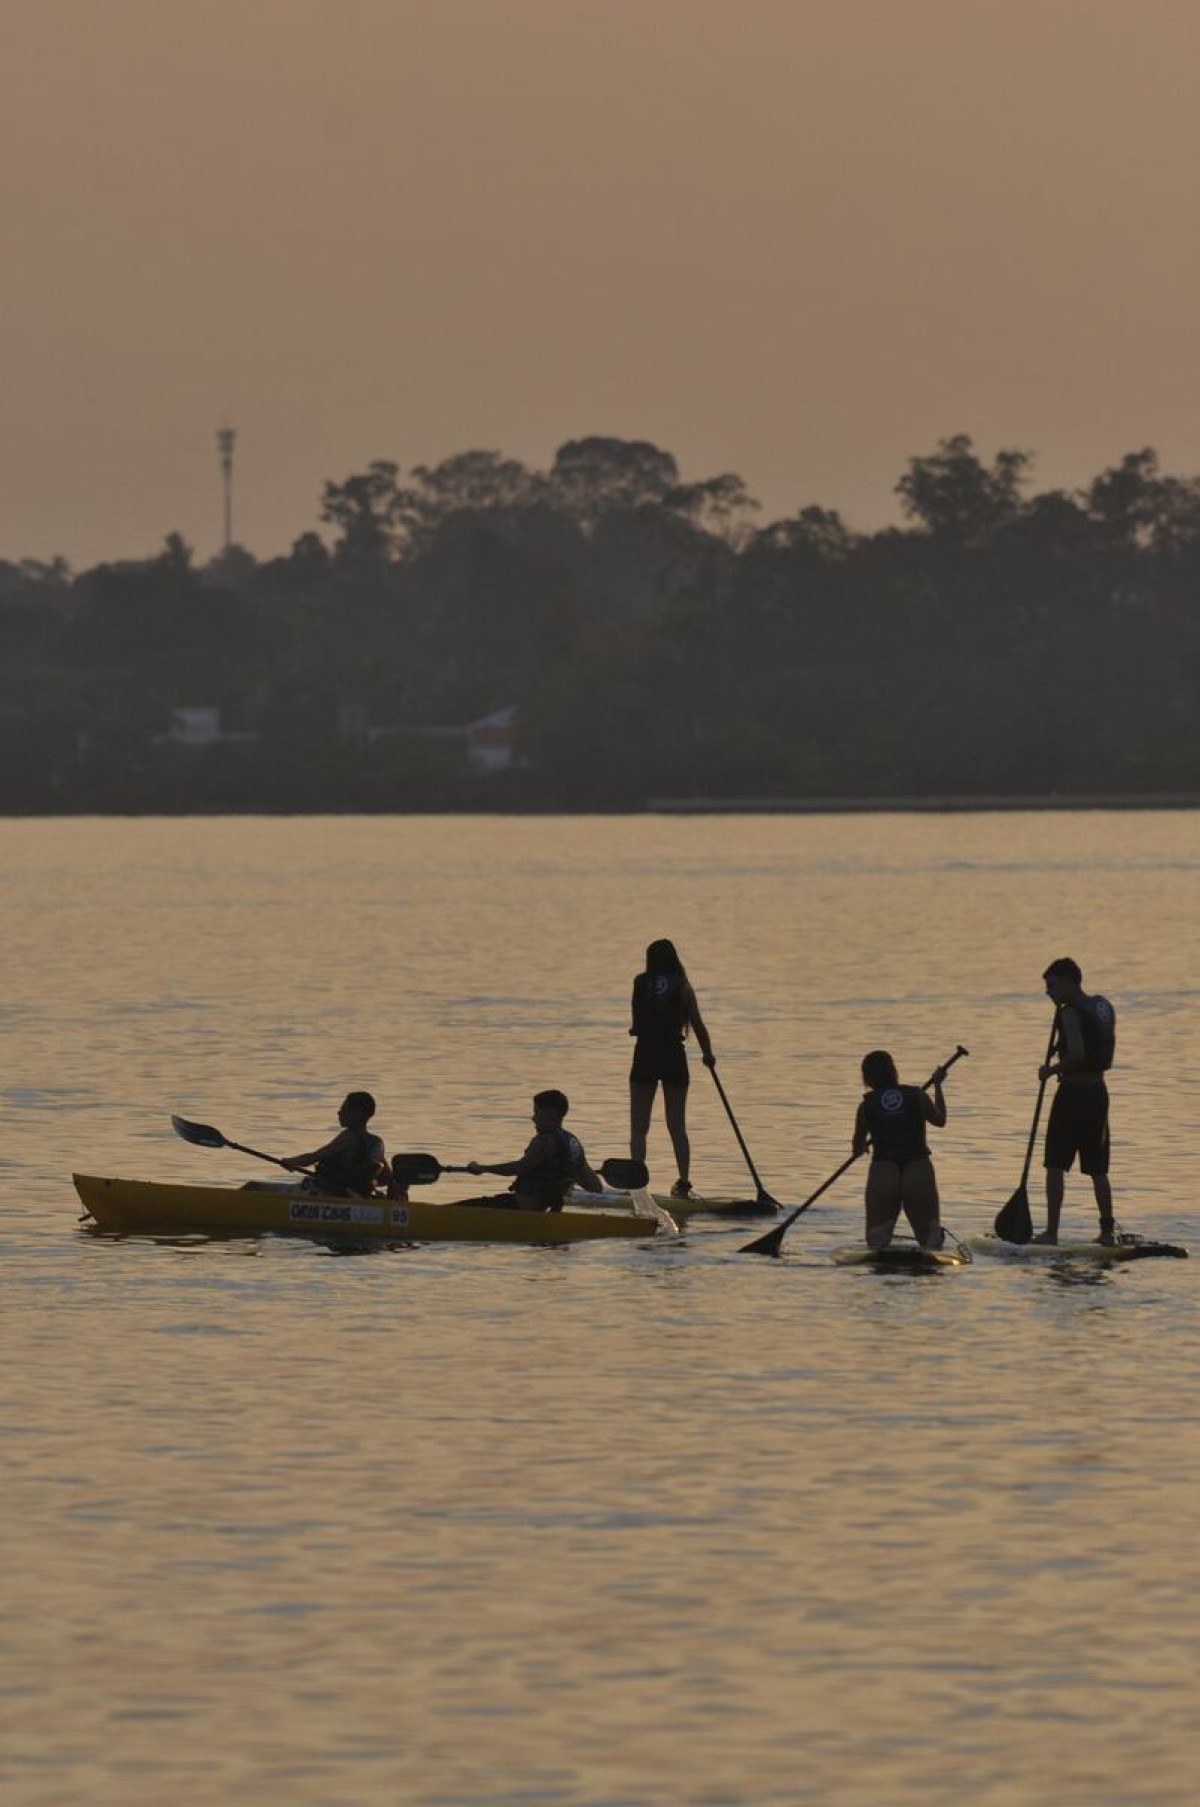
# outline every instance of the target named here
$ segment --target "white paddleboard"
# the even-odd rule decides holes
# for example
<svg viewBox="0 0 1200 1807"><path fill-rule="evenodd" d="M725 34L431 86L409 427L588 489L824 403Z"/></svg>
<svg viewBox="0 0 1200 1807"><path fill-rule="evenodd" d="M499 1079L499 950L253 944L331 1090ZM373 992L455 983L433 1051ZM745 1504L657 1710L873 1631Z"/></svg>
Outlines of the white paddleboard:
<svg viewBox="0 0 1200 1807"><path fill-rule="evenodd" d="M1146 1239L1133 1238L1112 1244L1078 1238L1063 1238L1056 1244L1014 1244L992 1234L967 1236L966 1243L974 1254L1018 1261L1039 1262L1062 1260L1089 1260L1108 1263L1154 1258L1187 1258L1188 1251L1180 1246Z"/></svg>
<svg viewBox="0 0 1200 1807"><path fill-rule="evenodd" d="M939 1250L924 1249L914 1242L901 1240L876 1251L864 1243L841 1246L830 1253L835 1264L845 1266L865 1266L881 1269L895 1269L907 1271L931 1271L962 1266L969 1262L970 1256L948 1240Z"/></svg>

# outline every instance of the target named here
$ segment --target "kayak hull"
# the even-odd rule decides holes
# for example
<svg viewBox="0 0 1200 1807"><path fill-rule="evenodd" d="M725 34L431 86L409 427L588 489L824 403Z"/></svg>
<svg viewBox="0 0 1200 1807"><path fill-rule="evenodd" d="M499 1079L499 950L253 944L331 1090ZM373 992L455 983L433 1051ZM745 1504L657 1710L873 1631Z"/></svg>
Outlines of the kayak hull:
<svg viewBox="0 0 1200 1807"><path fill-rule="evenodd" d="M212 1235L300 1235L322 1240L399 1242L452 1241L553 1245L614 1238L643 1238L653 1235L661 1223L653 1214L607 1211L530 1212L476 1200L445 1204L383 1199L331 1199L297 1191L177 1185L74 1174L77 1194L100 1230L115 1234L200 1232Z"/></svg>
<svg viewBox="0 0 1200 1807"><path fill-rule="evenodd" d="M1014 1244L992 1234L968 1236L967 1243L973 1253L983 1256L1030 1262L1085 1260L1103 1263L1115 1263L1154 1258L1188 1258L1187 1248L1152 1240L1135 1239L1110 1245L1092 1241L1067 1239L1055 1244Z"/></svg>

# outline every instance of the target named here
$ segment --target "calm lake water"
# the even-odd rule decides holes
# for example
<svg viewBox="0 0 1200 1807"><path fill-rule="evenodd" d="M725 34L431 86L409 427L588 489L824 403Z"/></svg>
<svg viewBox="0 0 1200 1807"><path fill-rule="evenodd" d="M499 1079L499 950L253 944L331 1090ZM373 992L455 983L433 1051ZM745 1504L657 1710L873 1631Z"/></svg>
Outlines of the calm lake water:
<svg viewBox="0 0 1200 1807"><path fill-rule="evenodd" d="M1200 1435L1196 1259L1111 1269L974 1267L925 1277L834 1269L827 1252L861 1232L857 1169L796 1225L777 1263L736 1253L761 1226L696 1223L680 1242L548 1250L443 1246L349 1258L286 1240L180 1244L96 1239L79 1229L70 1171L235 1184L267 1169L172 1138L172 1111L276 1153L314 1145L348 1086L375 1090L389 1149L430 1149L447 1161L511 1157L524 1145L531 1091L561 1085L592 1156L626 1152L629 983L649 939L672 935L689 965L750 1150L772 1192L796 1203L845 1157L864 1050L887 1045L916 1082L963 1042L936 1151L949 1224L983 1230L1018 1182L1049 1021L1038 975L1051 956L1071 952L1120 1010L1114 1117L1117 1215L1145 1234L1192 1241L1200 818L1185 813L863 818L99 820L3 823L2 1189L5 1583L0 1602L0 1784L7 1807L54 1803L473 1804L488 1807L1193 1803L1196 1795ZM737 1146L700 1065L691 1092L695 1179L705 1190L745 1187ZM1068 1185L1067 1227L1092 1226L1090 1193ZM674 1175L657 1115L650 1160L661 1185Z"/></svg>

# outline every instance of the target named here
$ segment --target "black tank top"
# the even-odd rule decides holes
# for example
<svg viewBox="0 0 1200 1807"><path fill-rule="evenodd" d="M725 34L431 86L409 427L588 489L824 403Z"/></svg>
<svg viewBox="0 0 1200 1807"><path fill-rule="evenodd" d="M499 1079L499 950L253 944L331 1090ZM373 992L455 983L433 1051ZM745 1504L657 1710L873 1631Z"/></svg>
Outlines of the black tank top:
<svg viewBox="0 0 1200 1807"><path fill-rule="evenodd" d="M657 1042L682 1042L686 1031L687 1017L685 997L686 979L682 974L651 974L644 972L637 975L633 985L632 1008L633 1028L637 1037L651 1039Z"/></svg>
<svg viewBox="0 0 1200 1807"><path fill-rule="evenodd" d="M901 1165L928 1154L923 1095L919 1088L911 1086L890 1086L870 1091L862 1101L862 1120L871 1140L873 1160L893 1161Z"/></svg>

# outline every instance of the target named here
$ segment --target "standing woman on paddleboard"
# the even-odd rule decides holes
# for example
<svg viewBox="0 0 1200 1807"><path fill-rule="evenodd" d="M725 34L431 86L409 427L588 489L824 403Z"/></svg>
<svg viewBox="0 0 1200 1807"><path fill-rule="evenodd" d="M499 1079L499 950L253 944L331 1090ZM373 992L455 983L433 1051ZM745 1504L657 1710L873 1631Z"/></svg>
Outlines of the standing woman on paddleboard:
<svg viewBox="0 0 1200 1807"><path fill-rule="evenodd" d="M661 938L647 948L645 969L633 979L631 1036L636 1038L630 1077L631 1116L630 1153L632 1160L644 1161L655 1095L661 1083L666 1122L676 1159L678 1175L671 1196L684 1199L690 1195L690 1145L686 1127L686 1108L689 1073L684 1041L689 1028L694 1032L706 1066L715 1069L716 1061L709 1035L699 1011L695 995L672 941Z"/></svg>
<svg viewBox="0 0 1200 1807"><path fill-rule="evenodd" d="M858 1107L852 1145L855 1156L872 1150L865 1191L867 1245L876 1251L889 1245L901 1207L921 1247L938 1250L944 1242L936 1177L927 1144L927 1124L943 1127L948 1117L942 1088L946 1070L940 1067L932 1077L932 1099L919 1087L901 1085L893 1058L887 1051L875 1050L862 1059L862 1079L869 1089Z"/></svg>

